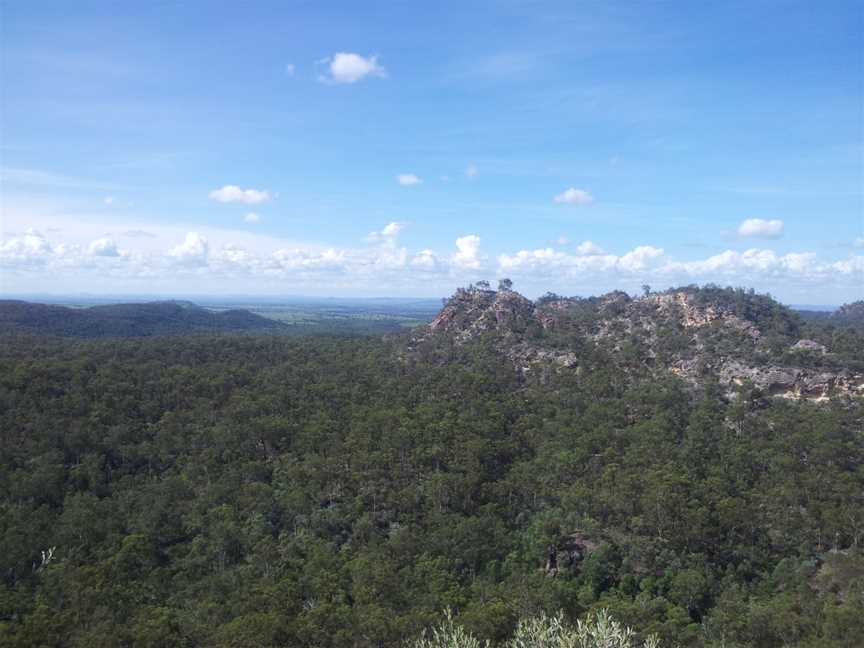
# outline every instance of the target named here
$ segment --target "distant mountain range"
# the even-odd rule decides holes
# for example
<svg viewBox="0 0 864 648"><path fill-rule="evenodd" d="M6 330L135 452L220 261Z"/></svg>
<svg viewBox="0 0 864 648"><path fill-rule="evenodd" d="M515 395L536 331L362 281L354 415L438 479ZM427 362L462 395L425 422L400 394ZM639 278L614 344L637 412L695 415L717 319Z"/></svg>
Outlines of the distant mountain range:
<svg viewBox="0 0 864 648"><path fill-rule="evenodd" d="M34 334L89 338L126 337L145 337L163 335L182 335L208 333L282 332L288 328L282 323L239 309L216 312L201 307L191 302L171 301L102 305L85 308L73 308L14 300L0 300L0 333L20 332Z"/></svg>

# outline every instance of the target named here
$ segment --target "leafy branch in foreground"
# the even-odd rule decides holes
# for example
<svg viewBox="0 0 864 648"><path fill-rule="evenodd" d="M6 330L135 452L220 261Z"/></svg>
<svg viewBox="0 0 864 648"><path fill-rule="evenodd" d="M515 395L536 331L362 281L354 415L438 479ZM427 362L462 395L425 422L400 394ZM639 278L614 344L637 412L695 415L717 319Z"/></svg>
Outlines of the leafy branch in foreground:
<svg viewBox="0 0 864 648"><path fill-rule="evenodd" d="M659 637L650 634L644 641L638 641L633 630L615 621L607 610L603 609L584 620L578 620L575 627L566 622L561 612L554 616L540 615L520 620L512 638L503 645L507 648L660 648ZM445 620L428 635L424 632L421 637L408 644L408 648L478 648L491 646L488 641L483 644L453 620L452 613L448 608L445 612Z"/></svg>
<svg viewBox="0 0 864 648"><path fill-rule="evenodd" d="M452 612L449 608L445 610L445 619L438 627L433 628L429 636L425 630L420 637L407 644L407 648L487 648L491 645L488 640L483 643L468 632L461 626L456 624L453 619Z"/></svg>

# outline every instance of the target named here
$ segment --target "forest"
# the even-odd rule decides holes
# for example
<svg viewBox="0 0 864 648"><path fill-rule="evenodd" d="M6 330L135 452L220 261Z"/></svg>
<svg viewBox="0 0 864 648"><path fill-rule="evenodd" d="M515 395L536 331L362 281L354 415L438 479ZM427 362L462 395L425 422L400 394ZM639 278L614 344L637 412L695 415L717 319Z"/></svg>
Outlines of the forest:
<svg viewBox="0 0 864 648"><path fill-rule="evenodd" d="M408 645L449 615L468 636L503 646L526 618L548 615L574 624L588 615L605 614L634 630L637 643L654 634L663 646L837 648L858 646L864 626L864 408L860 399L834 398L815 404L805 399L771 398L741 385L737 399L710 376L697 390L678 376L624 372L622 363L637 362L598 343L579 346L579 369L521 373L488 334L461 345L438 337L414 349L405 334L383 337L209 335L96 340L17 335L0 342L0 640L3 646L269 646L376 647ZM762 301L779 331L794 326L838 350L833 363L860 361L859 324L801 320Z"/></svg>

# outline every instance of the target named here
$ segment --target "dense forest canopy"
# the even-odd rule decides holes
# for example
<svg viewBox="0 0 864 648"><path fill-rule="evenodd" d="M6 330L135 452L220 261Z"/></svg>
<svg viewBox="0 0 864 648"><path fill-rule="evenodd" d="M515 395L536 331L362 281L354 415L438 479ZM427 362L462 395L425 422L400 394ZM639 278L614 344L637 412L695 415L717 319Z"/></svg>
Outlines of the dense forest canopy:
<svg viewBox="0 0 864 648"><path fill-rule="evenodd" d="M567 624L604 609L643 638L653 633L667 646L848 647L859 645L864 623L864 405L857 398L774 398L741 385L736 398L707 373L697 387L620 345L578 337L614 300L574 304L573 323L550 319L550 330L525 325L517 338L575 350L579 366L521 371L501 348L517 339L491 329L461 344L445 332L418 342L409 334L384 338L245 336L86 340L15 336L0 343L0 645L18 646L398 646L415 638L450 609L466 636L505 643L522 620L560 613ZM699 291L696 296L758 323L777 344L777 361L798 357L784 346L807 335L840 365L860 359L860 330L829 322L805 322L766 298ZM651 334L677 349L683 333L664 324ZM647 302L621 306L631 314Z"/></svg>

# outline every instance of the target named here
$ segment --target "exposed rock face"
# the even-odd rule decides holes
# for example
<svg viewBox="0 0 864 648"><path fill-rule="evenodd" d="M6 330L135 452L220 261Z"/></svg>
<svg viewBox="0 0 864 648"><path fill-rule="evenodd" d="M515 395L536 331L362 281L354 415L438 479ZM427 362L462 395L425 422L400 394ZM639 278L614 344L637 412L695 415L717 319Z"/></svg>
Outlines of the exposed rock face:
<svg viewBox="0 0 864 648"><path fill-rule="evenodd" d="M681 291L650 295L638 301L643 303L652 304L656 307L659 313L668 317L677 317L681 325L685 328L698 328L716 323L733 328L745 333L754 339L759 339L760 331L751 323L715 305L699 306L689 293Z"/></svg>
<svg viewBox="0 0 864 648"><path fill-rule="evenodd" d="M523 331L534 319L535 306L532 302L515 291L509 290L494 291L481 288L471 288L458 290L427 328L433 333L451 333L461 342L469 340L484 332L493 331L506 335Z"/></svg>
<svg viewBox="0 0 864 648"><path fill-rule="evenodd" d="M790 348L791 351L800 352L810 352L824 355L827 351L825 346L812 340L802 339Z"/></svg>
<svg viewBox="0 0 864 648"><path fill-rule="evenodd" d="M839 372L831 372L789 367L768 366L764 367L749 367L737 361L726 362L720 369L719 374L721 384L740 386L748 382L766 395L797 399L802 398L820 401L825 400L835 395L864 396L864 376L845 371Z"/></svg>
<svg viewBox="0 0 864 648"><path fill-rule="evenodd" d="M773 361L762 332L753 321L732 311L730 307L701 298L691 288L652 294L636 299L620 291L590 299L568 298L550 294L534 303L509 288L496 291L481 286L458 290L428 327L414 335L413 343L421 343L445 334L457 344L464 344L483 335L489 336L522 374L544 371L581 370L578 351L560 344L561 335L572 344L600 346L611 354L612 360L629 350L628 363L641 362L653 372L671 372L697 387L709 376L714 376L733 399L741 386L750 385L766 396L822 401L835 396L864 397L864 375L847 371L783 366ZM790 346L789 350L807 354L811 359L830 355L823 345L805 338Z"/></svg>

